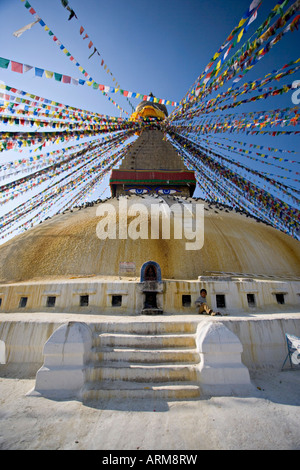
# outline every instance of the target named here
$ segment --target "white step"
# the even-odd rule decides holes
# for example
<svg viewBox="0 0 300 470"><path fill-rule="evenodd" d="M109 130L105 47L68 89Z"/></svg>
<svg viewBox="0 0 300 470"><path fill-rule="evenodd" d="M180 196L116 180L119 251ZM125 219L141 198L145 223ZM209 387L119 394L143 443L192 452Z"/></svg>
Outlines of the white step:
<svg viewBox="0 0 300 470"><path fill-rule="evenodd" d="M103 381L96 383L87 383L82 395L83 400L118 399L134 398L138 399L139 398L143 399L147 398L152 399L183 399L198 398L200 395L200 390L199 385L190 382L184 383L157 383L153 384L148 382L144 383L111 381Z"/></svg>
<svg viewBox="0 0 300 470"><path fill-rule="evenodd" d="M103 361L113 361L148 363L164 363L168 362L173 363L199 363L199 353L194 349L188 349L184 348L176 349L137 349L121 347L117 347L113 348L105 347L103 348L93 348L92 352L91 359L98 362Z"/></svg>
<svg viewBox="0 0 300 470"><path fill-rule="evenodd" d="M145 321L133 321L127 322L110 322L92 325L94 332L103 333L122 333L127 334L150 335L173 334L195 334L198 323L194 322L189 322L179 321L175 322L169 321L166 322L160 321L149 322Z"/></svg>
<svg viewBox="0 0 300 470"><path fill-rule="evenodd" d="M94 326L93 345L90 357L90 362L85 370L86 382L82 395L84 400L91 400L115 398L148 398L184 399L200 397L200 389L197 383L197 368L200 358L196 347L195 338L196 324L188 322L136 321L127 323L123 322L110 322Z"/></svg>
<svg viewBox="0 0 300 470"><path fill-rule="evenodd" d="M170 335L166 334L154 335L143 335L114 333L102 333L98 334L95 334L93 338L93 344L96 346L121 346L137 348L160 348L180 347L195 348L195 339L194 335L185 334L181 335Z"/></svg>
<svg viewBox="0 0 300 470"><path fill-rule="evenodd" d="M161 364L137 364L108 362L104 362L99 364L95 364L91 367L86 367L86 380L89 381L112 380L117 380L143 382L148 382L189 381L197 381L195 365Z"/></svg>

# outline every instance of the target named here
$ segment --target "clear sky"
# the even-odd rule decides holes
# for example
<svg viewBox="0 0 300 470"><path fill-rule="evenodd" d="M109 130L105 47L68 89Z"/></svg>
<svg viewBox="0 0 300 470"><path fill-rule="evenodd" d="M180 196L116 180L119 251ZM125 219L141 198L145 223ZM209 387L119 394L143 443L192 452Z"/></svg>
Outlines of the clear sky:
<svg viewBox="0 0 300 470"><path fill-rule="evenodd" d="M96 0L73 0L69 2L78 17L68 21L69 12L61 6L61 0L33 0L29 2L62 43L93 78L98 83L113 86L113 81L101 65L102 58L118 82L122 89L148 94L151 90L156 97L178 101L182 98L235 26L249 6L251 0L153 0L149 2L142 0L111 0L107 2ZM13 32L35 19L20 0L0 0L1 32L0 50L2 57L71 76L75 78L84 78L75 65L71 62L38 23L19 38L13 37ZM92 89L86 85L79 87L58 83L53 79L35 77L32 70L23 75L1 69L1 78L10 85L74 106L106 114L119 116L119 111L98 91ZM299 35L293 32L294 36L287 38L277 44L273 51L262 61L254 75L258 78L284 62L297 58L299 47ZM251 32L255 31L276 3L274 0L264 0L258 12L258 18L253 24ZM83 40L79 33L80 26L84 27L90 38L102 55L87 59L93 50L88 49L88 39ZM126 101L120 94L110 95L128 112L132 111ZM135 107L139 100L131 100ZM291 101L286 97L287 105Z"/></svg>
<svg viewBox="0 0 300 470"><path fill-rule="evenodd" d="M102 59L123 90L146 94L152 93L158 98L180 101L249 7L251 0L155 0L149 2L142 0L108 0L70 0L69 4L78 16L68 21L69 13L62 5L60 0L28 0L32 6L65 47L97 83L114 86L111 74L106 72L101 64ZM20 0L0 0L1 31L0 36L0 56L8 59L81 79L85 78L38 23L19 38L13 37L13 32L35 20ZM72 106L112 116L120 116L120 111L98 91L86 85L77 86L60 83L52 79L34 77L34 70L21 74L0 68L0 79L6 84L28 92ZM264 77L268 73L297 58L299 53L299 31L286 35L260 62L239 85L247 81ZM292 107L291 92L269 100L263 100L241 107L238 112L242 112ZM268 139L264 136L255 136L255 144L294 150L299 149L299 136L279 137ZM273 0L264 0L258 11L258 17L249 30L248 37L257 29L277 2ZM119 93L108 95L130 114L132 110L124 97ZM241 133L229 136L240 141L254 142L253 138ZM289 83L300 78L297 73L279 83ZM89 59L95 45L101 56L95 54ZM141 101L130 98L131 103L135 106ZM89 50L88 43L91 39L94 45ZM11 159L2 152L1 159ZM252 162L246 162L254 168L258 165ZM83 40L85 32L89 35L89 39ZM80 26L86 30L80 35ZM0 216L6 208L1 209ZM169 113L172 108L168 106Z"/></svg>

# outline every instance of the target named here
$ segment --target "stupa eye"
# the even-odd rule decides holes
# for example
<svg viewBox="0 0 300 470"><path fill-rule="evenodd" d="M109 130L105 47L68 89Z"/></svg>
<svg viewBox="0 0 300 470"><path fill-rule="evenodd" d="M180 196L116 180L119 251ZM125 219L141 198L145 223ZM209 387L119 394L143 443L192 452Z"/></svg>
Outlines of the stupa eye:
<svg viewBox="0 0 300 470"><path fill-rule="evenodd" d="M129 192L135 194L142 195L140 194L145 194L149 192L147 189L139 188L133 188L135 189L130 189Z"/></svg>
<svg viewBox="0 0 300 470"><path fill-rule="evenodd" d="M158 193L161 194L167 195L176 193L178 192L174 189L171 189L166 188L158 190Z"/></svg>

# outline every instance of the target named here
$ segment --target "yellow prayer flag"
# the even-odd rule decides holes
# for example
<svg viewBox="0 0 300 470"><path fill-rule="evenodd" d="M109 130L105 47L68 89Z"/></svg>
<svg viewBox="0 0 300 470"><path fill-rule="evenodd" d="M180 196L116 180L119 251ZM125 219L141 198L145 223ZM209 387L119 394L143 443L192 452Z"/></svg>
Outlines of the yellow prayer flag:
<svg viewBox="0 0 300 470"><path fill-rule="evenodd" d="M217 65L216 67L217 71L220 67L221 65L221 60L220 60Z"/></svg>
<svg viewBox="0 0 300 470"><path fill-rule="evenodd" d="M45 70L46 79L47 78L53 78L54 72L49 71Z"/></svg>
<svg viewBox="0 0 300 470"><path fill-rule="evenodd" d="M246 22L247 18L242 18L239 23L238 27L244 26L242 25Z"/></svg>
<svg viewBox="0 0 300 470"><path fill-rule="evenodd" d="M244 33L244 27L239 34L238 36L237 43L240 42L241 39Z"/></svg>

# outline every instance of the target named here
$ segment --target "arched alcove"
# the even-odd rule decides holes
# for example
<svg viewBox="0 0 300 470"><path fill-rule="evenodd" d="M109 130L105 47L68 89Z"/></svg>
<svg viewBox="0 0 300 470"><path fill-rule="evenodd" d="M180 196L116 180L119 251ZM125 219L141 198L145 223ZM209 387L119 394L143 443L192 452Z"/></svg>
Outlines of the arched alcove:
<svg viewBox="0 0 300 470"><path fill-rule="evenodd" d="M161 280L161 269L159 265L159 264L154 261L148 261L142 265L141 270L140 278L140 282L149 281L153 281L160 282Z"/></svg>

